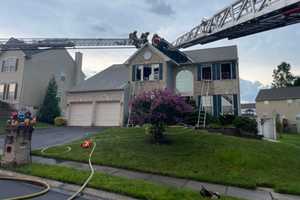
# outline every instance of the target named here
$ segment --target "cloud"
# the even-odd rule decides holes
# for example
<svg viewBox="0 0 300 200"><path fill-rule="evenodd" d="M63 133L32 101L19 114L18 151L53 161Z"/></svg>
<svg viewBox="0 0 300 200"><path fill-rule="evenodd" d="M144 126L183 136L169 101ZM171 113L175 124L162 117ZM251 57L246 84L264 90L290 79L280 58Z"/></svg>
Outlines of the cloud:
<svg viewBox="0 0 300 200"><path fill-rule="evenodd" d="M257 95L261 88L262 89L267 88L270 86L266 86L262 84L262 83L258 81L254 81L254 82L248 80L240 79L240 85L241 97L241 101L244 103L250 103L255 102L255 99Z"/></svg>
<svg viewBox="0 0 300 200"><path fill-rule="evenodd" d="M175 12L173 8L170 4L163 0L146 0L146 2L150 7L150 11L156 14L164 16L171 16L175 14Z"/></svg>

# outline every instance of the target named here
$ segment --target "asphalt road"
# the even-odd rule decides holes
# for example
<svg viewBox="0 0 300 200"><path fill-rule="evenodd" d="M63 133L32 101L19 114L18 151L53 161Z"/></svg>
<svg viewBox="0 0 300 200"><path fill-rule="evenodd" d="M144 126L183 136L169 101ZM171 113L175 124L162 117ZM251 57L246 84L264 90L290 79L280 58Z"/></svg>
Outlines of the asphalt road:
<svg viewBox="0 0 300 200"><path fill-rule="evenodd" d="M100 128L89 128L67 127L61 128L37 129L34 133L32 139L32 149L39 149L45 147L54 146L67 143L76 140L80 139L84 137L88 134L93 134L99 132L104 129ZM40 187L25 183L20 182L8 181L4 181L0 180L0 199L10 198L18 196L23 195L34 193L43 190ZM33 200L64 200L70 196L68 195L50 190L46 195L35 198ZM0 136L0 153L2 153L3 146L4 140L4 136ZM85 200L82 198L78 198L75 200Z"/></svg>
<svg viewBox="0 0 300 200"><path fill-rule="evenodd" d="M100 128L89 128L69 127L63 127L59 128L39 129L35 130L33 134L32 141L32 149L39 149L45 147L53 146L67 143L76 140L80 139L86 136L86 133L91 134L99 132L104 129ZM0 136L0 152L2 151L4 140L4 136Z"/></svg>
<svg viewBox="0 0 300 200"><path fill-rule="evenodd" d="M20 182L8 181L4 181L0 180L0 199L4 199L9 198L35 193L41 191L43 188L29 184ZM64 194L52 191L51 191L46 194L42 196L34 198L32 199L37 200L64 200L68 199L69 195ZM78 198L75 200L84 200L84 198Z"/></svg>

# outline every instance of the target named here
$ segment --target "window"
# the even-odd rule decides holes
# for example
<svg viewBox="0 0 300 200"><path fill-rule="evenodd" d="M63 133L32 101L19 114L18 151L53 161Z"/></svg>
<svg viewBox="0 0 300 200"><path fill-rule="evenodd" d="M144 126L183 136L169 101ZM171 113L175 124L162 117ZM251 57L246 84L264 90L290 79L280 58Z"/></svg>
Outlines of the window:
<svg viewBox="0 0 300 200"><path fill-rule="evenodd" d="M159 80L159 72L160 74L159 68L159 64L151 64L147 65L138 65L136 69L136 81L146 81Z"/></svg>
<svg viewBox="0 0 300 200"><path fill-rule="evenodd" d="M224 79L231 79L231 64L221 64L221 78Z"/></svg>
<svg viewBox="0 0 300 200"><path fill-rule="evenodd" d="M203 67L202 70L202 80L211 80L212 78L212 68L209 66L205 67Z"/></svg>
<svg viewBox="0 0 300 200"><path fill-rule="evenodd" d="M9 58L5 60L2 63L2 72L15 72L17 71L18 63L18 59L14 58Z"/></svg>
<svg viewBox="0 0 300 200"><path fill-rule="evenodd" d="M213 97L211 96L202 96L201 99L201 105L202 109L206 111L207 113L212 114L213 114Z"/></svg>
<svg viewBox="0 0 300 200"><path fill-rule="evenodd" d="M0 84L0 100L4 99L4 94L5 84Z"/></svg>
<svg viewBox="0 0 300 200"><path fill-rule="evenodd" d="M230 114L234 114L234 110L233 95L222 95L222 104L221 102L222 108L222 113L223 115Z"/></svg>
<svg viewBox="0 0 300 200"><path fill-rule="evenodd" d="M8 92L8 100L16 100L17 98L17 85L16 83L13 83L9 84L9 86L7 90Z"/></svg>
<svg viewBox="0 0 300 200"><path fill-rule="evenodd" d="M177 92L179 92L181 96L193 96L194 88L194 77L192 72L188 70L181 70L176 76L176 88Z"/></svg>

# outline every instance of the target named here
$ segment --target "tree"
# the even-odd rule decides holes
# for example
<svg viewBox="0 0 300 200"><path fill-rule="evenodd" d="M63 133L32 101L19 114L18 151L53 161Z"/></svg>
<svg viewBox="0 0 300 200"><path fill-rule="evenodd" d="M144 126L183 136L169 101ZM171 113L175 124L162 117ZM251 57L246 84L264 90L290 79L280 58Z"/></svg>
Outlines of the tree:
<svg viewBox="0 0 300 200"><path fill-rule="evenodd" d="M184 121L185 116L193 111L193 107L189 104L185 102L184 98L177 95L168 90L156 90L149 92L145 92L141 94L134 98L132 102L130 102L131 110L131 120L130 118L132 124L142 125L147 124L151 124L151 134L154 142L159 143L162 141L163 137L164 126L167 125L179 123Z"/></svg>
<svg viewBox="0 0 300 200"><path fill-rule="evenodd" d="M39 113L38 115L41 122L49 123L53 124L55 118L61 115L61 113L59 105L59 100L57 97L57 84L54 77L52 77L49 82L45 97L42 105L39 111Z"/></svg>
<svg viewBox="0 0 300 200"><path fill-rule="evenodd" d="M293 85L293 86L298 87L296 86L300 86L300 76L295 77L295 79Z"/></svg>
<svg viewBox="0 0 300 200"><path fill-rule="evenodd" d="M289 87L293 86L293 82L295 78L291 72L290 73L291 68L290 64L284 62L277 66L277 69L274 69L273 72L273 81L272 86L275 88Z"/></svg>

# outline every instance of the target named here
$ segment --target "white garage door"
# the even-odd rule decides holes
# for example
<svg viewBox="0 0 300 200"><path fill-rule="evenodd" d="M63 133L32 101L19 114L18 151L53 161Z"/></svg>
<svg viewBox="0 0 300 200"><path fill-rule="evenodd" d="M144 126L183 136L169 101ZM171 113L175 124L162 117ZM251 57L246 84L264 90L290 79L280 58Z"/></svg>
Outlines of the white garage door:
<svg viewBox="0 0 300 200"><path fill-rule="evenodd" d="M69 126L91 126L92 120L92 104L90 103L78 103L76 104L70 104L70 111L69 122Z"/></svg>
<svg viewBox="0 0 300 200"><path fill-rule="evenodd" d="M98 126L120 126L121 115L121 111L120 102L109 102L105 103L98 103L96 106L96 118L95 125Z"/></svg>

